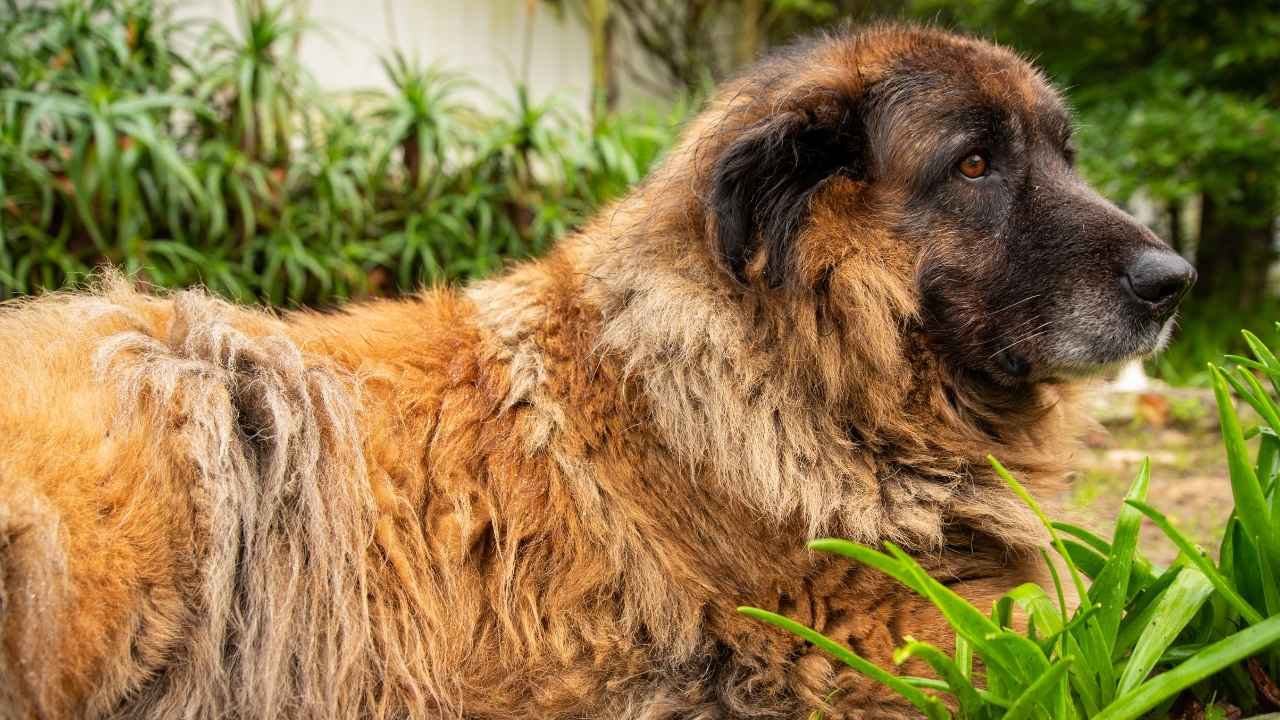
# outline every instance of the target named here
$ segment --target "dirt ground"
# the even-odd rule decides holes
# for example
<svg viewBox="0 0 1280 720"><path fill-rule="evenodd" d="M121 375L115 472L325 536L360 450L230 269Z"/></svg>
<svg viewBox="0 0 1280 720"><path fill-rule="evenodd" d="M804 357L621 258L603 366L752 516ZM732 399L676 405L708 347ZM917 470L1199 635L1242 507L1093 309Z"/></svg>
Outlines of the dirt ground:
<svg viewBox="0 0 1280 720"><path fill-rule="evenodd" d="M1067 519L1089 527L1108 539L1124 496L1145 457L1151 460L1149 503L1169 516L1176 526L1216 557L1221 531L1233 505L1225 454L1219 437L1216 407L1210 391L1176 389L1155 385L1145 392L1112 392L1100 387L1091 406L1102 427L1088 435L1076 459L1073 481L1067 497L1059 499ZM1176 557L1178 551L1152 523L1144 522L1139 548L1154 562L1166 565Z"/></svg>

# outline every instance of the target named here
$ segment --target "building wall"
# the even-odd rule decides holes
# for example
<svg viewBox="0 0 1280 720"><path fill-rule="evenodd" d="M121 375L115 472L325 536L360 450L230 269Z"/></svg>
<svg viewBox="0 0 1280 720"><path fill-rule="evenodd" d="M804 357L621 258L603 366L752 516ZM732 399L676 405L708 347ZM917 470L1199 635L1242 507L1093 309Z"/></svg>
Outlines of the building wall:
<svg viewBox="0 0 1280 720"><path fill-rule="evenodd" d="M590 48L588 35L579 18L559 15L536 0L295 0L318 29L309 33L300 50L302 60L326 90L343 91L388 86L377 57L398 48L410 56L463 72L476 83L475 99L482 107L497 104L496 97L511 99L516 82L525 78L535 99L557 94L586 111L590 90ZM232 0L174 0L178 18L213 18L234 29L235 12Z"/></svg>

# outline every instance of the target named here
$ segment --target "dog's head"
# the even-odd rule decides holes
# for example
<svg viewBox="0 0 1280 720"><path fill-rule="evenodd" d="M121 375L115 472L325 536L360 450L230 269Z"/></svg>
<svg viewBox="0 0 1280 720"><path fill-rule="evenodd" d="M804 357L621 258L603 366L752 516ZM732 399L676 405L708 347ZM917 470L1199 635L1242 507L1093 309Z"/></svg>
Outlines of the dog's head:
<svg viewBox="0 0 1280 720"><path fill-rule="evenodd" d="M1158 349L1168 336L1175 308L1196 277L1193 268L1154 234L1092 190L1076 172L1071 117L1062 99L1038 71L1011 51L980 41L935 30L885 27L846 37L826 38L781 54L730 85L719 101L721 114L714 130L725 138L707 169L710 236L726 271L751 291L772 292L787 287L821 291L839 262L857 253L866 233L875 231L901 244L912 260L922 326L934 347L955 366L1007 385L1085 374Z"/></svg>

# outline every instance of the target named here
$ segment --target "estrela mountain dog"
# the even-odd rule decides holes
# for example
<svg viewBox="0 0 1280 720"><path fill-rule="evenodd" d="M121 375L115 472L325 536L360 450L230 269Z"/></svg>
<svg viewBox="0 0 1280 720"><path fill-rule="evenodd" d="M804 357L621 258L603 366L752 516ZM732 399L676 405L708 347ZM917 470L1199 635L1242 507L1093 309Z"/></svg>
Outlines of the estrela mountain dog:
<svg viewBox="0 0 1280 720"><path fill-rule="evenodd" d="M763 605L811 625L884 665L905 633L944 644L949 634L921 600L874 571L806 552L804 541L821 534L900 543L957 591L980 604L1036 575L1036 521L994 477L983 458L993 452L1041 494L1053 487L1071 447L1074 380L1160 347L1194 271L1150 232L1096 194L1076 174L1069 111L1041 74L1010 50L936 30L888 26L819 39L768 58L722 89L649 179L543 258L463 289L432 289L408 299L358 304L338 312L274 314L230 305L196 291L149 295L110 275L94 290L10 304L0 322L0 711L8 718L800 718L818 707L830 718L908 718L910 708L814 648L735 613L738 604Z"/></svg>

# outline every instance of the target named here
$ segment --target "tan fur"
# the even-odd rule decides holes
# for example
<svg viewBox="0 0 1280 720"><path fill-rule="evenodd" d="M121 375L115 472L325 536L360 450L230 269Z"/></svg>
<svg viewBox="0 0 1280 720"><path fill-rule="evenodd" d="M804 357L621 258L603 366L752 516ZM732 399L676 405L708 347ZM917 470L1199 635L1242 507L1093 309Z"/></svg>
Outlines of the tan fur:
<svg viewBox="0 0 1280 720"><path fill-rule="evenodd" d="M138 717L797 718L821 706L834 718L909 717L901 701L805 644L737 615L737 604L755 604L785 612L886 665L904 633L946 644L948 633L921 600L875 572L805 552L804 540L824 534L900 542L980 605L1035 573L1027 548L1038 539L1034 519L993 477L982 458L992 451L1043 493L1059 474L1073 420L1063 386L1042 386L1019 409L993 409L941 364L918 329L914 273L922 252L888 233L893 203L868 205L855 180L834 181L812 203L813 218L797 243L797 266L811 284L829 270L830 302L793 287L768 301L733 284L708 247L703 198L709 161L760 104L732 83L652 179L544 258L468 288L284 317L231 306L197 291L152 296L109 274L96 289L13 304L0 312L0 714L9 717ZM772 113L831 83L869 83L888 61L920 43L965 42L984 53L1004 52L939 32L885 29L824 46L811 76L769 92Z"/></svg>

